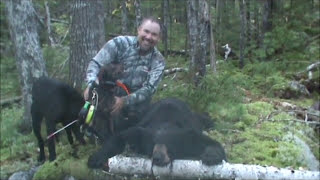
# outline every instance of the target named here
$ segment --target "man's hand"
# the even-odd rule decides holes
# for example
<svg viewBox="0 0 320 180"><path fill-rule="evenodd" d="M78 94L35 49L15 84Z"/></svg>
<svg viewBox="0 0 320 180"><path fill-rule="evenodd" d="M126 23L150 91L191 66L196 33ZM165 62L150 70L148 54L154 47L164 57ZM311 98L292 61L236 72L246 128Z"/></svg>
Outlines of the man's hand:
<svg viewBox="0 0 320 180"><path fill-rule="evenodd" d="M124 104L124 99L121 97L115 97L115 104L113 105L111 113L113 114L118 113L119 113L122 108Z"/></svg>
<svg viewBox="0 0 320 180"><path fill-rule="evenodd" d="M90 88L88 85L87 87L84 91L83 96L85 101L87 101L89 97L89 94Z"/></svg>
<svg viewBox="0 0 320 180"><path fill-rule="evenodd" d="M90 83L84 91L83 94L84 99L86 102L89 98L89 93L93 85L93 84L98 85L99 85L99 82L98 77L94 82Z"/></svg>

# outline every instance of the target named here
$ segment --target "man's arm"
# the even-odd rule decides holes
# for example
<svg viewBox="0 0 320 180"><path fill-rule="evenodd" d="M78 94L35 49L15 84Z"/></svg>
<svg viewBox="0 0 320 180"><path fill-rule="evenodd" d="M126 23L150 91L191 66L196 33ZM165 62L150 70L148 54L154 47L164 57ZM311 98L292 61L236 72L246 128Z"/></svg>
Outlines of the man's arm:
<svg viewBox="0 0 320 180"><path fill-rule="evenodd" d="M100 68L106 64L108 64L115 60L116 57L118 53L118 48L115 43L113 38L112 40L108 41L92 60L89 62L86 73L86 79L87 87L84 91L83 95L85 100L88 100L89 96L89 90L93 82L99 83L97 78Z"/></svg>
<svg viewBox="0 0 320 180"><path fill-rule="evenodd" d="M89 86L92 82L96 81L100 68L101 67L114 61L116 58L118 52L118 48L115 43L113 38L112 40L108 41L103 47L91 61L89 62L86 74L86 82Z"/></svg>
<svg viewBox="0 0 320 180"><path fill-rule="evenodd" d="M124 103L125 105L129 105L136 104L145 100L151 97L155 92L158 86L160 81L161 81L165 66L165 62L163 56L159 53L158 53L155 58L156 58L151 65L151 69L148 75L148 77L147 81L143 84L141 88L129 95L124 97Z"/></svg>

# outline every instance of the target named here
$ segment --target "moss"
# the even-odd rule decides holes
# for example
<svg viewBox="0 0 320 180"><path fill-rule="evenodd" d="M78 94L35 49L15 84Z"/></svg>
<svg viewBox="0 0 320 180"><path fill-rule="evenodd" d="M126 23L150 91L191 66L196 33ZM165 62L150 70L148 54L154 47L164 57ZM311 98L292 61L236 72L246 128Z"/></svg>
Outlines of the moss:
<svg viewBox="0 0 320 180"><path fill-rule="evenodd" d="M277 121L284 121L292 119L293 119L295 118L287 113L283 112L282 112L278 114L277 114L270 118L271 122L272 120Z"/></svg>
<svg viewBox="0 0 320 180"><path fill-rule="evenodd" d="M62 179L66 175L71 175L77 178L86 179L93 179L94 175L93 176L92 170L87 167L87 160L90 154L92 154L96 147L92 145L88 145L84 146L79 146L72 148L69 146L59 146L57 149L57 159L52 162L46 162L42 165L34 176L33 180L42 180L44 179L49 180ZM75 156L76 153L76 158Z"/></svg>
<svg viewBox="0 0 320 180"><path fill-rule="evenodd" d="M291 167L295 167L295 168L303 166L306 167L306 165L301 162L303 162L302 159L297 158L300 156L300 155L302 151L301 148L296 145L292 142L283 141L278 143L278 152L276 156L276 160L283 166L286 167L290 166Z"/></svg>
<svg viewBox="0 0 320 180"><path fill-rule="evenodd" d="M308 99L310 98L306 98L302 99L298 99L293 102L294 103L298 106L301 107L308 108L313 105L313 104L315 100L315 99L319 99L320 98L316 98L310 99L312 98Z"/></svg>
<svg viewBox="0 0 320 180"><path fill-rule="evenodd" d="M234 163L256 164L265 165L272 165L280 167L284 165L280 162L278 162L274 159L278 152L278 142L281 141L281 138L284 127L282 124L270 122L264 122L257 128L251 128L253 129L248 128L245 132L241 132L233 135L240 141L233 141L231 146L227 148L229 156L229 160Z"/></svg>
<svg viewBox="0 0 320 180"><path fill-rule="evenodd" d="M45 180L43 179L50 180L63 179L63 178L65 175L63 170L57 161L52 161L54 162L45 162L39 169L35 174L33 178L33 180Z"/></svg>
<svg viewBox="0 0 320 180"><path fill-rule="evenodd" d="M272 86L269 92L269 93L272 92L272 93L281 92L285 91L288 87L287 83L278 83L280 84L276 84Z"/></svg>
<svg viewBox="0 0 320 180"><path fill-rule="evenodd" d="M259 118L257 117L259 116L248 114L246 114L242 116L240 120L246 124L247 126L252 125L257 122Z"/></svg>
<svg viewBox="0 0 320 180"><path fill-rule="evenodd" d="M260 101L256 102L254 102L246 105L248 113L252 115L257 115L261 117L261 116L265 117L270 114L273 110L273 105L266 102Z"/></svg>

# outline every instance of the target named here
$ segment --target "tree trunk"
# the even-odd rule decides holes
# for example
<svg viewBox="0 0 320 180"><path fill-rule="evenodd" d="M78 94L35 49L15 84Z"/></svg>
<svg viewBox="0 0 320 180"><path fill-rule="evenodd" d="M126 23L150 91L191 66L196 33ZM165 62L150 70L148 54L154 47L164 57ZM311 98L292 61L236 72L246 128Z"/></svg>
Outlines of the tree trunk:
<svg viewBox="0 0 320 180"><path fill-rule="evenodd" d="M263 6L262 23L262 31L260 43L261 43L260 47L264 47L264 42L263 44L265 33L271 31L272 27L272 8L273 0L264 0L263 2Z"/></svg>
<svg viewBox="0 0 320 180"><path fill-rule="evenodd" d="M248 1L245 1L246 13L245 11L246 15L246 36L247 34L246 39L246 46L250 46L251 38L251 32L252 34L251 29L251 7L250 0L246 0Z"/></svg>
<svg viewBox="0 0 320 180"><path fill-rule="evenodd" d="M251 39L255 39L255 43L256 47L260 47L261 42L259 41L261 40L260 35L260 29L261 29L260 25L260 21L259 16L260 18L259 7L259 2L254 2L256 1L252 2L253 4L253 19L254 21L253 26L253 30L252 34L253 38Z"/></svg>
<svg viewBox="0 0 320 180"><path fill-rule="evenodd" d="M168 54L168 32L169 26L168 28L169 22L169 0L163 0L163 4L162 8L163 12L163 20L162 37L162 41L164 45L164 56L166 57Z"/></svg>
<svg viewBox="0 0 320 180"><path fill-rule="evenodd" d="M241 24L240 41L240 63L239 61L241 70L242 69L244 65L244 57L246 42L246 28L247 24L246 19L246 13L245 0L240 0L240 10Z"/></svg>
<svg viewBox="0 0 320 180"><path fill-rule="evenodd" d="M189 44L190 50L189 54L191 59L191 66L194 67L195 65L196 48L198 31L197 26L197 13L196 4L195 0L188 0L187 3L187 16L188 22L189 40Z"/></svg>
<svg viewBox="0 0 320 180"><path fill-rule="evenodd" d="M135 11L136 18L136 22L135 26L136 24L136 29L138 28L142 20L141 9L141 2L140 0L136 0L134 1Z"/></svg>
<svg viewBox="0 0 320 180"><path fill-rule="evenodd" d="M105 11L105 16L104 14L105 18L105 24L111 24L112 22L112 16L113 4L112 2L108 0L109 1L105 1L106 6ZM107 31L108 33L108 29L104 29Z"/></svg>
<svg viewBox="0 0 320 180"><path fill-rule="evenodd" d="M69 73L70 82L76 89L80 90L84 81L85 75L85 71L89 61L96 55L105 42L104 15L103 17L104 11L102 0L74 0L72 4L72 18L70 44L70 50Z"/></svg>
<svg viewBox="0 0 320 180"><path fill-rule="evenodd" d="M209 30L210 23L209 8L208 4L206 0L194 1L196 0L187 0L187 13L189 38L190 54L189 52L191 64L190 65L191 72L194 73L193 78L196 86L198 85L201 79L206 73L206 57L209 38L210 33Z"/></svg>
<svg viewBox="0 0 320 180"><path fill-rule="evenodd" d="M217 12L216 19L216 24L215 26L217 30L215 31L218 32L214 35L216 35L216 45L219 47L221 47L222 42L220 42L221 37L224 30L223 31L222 25L223 21L223 17L225 16L224 12L226 1L224 0L217 0L216 3L216 14Z"/></svg>
<svg viewBox="0 0 320 180"><path fill-rule="evenodd" d="M194 0L188 0L187 3L187 15L188 23L189 41L189 46L190 52L189 50L190 62L190 68L191 70L194 74L194 79L197 85L197 75L196 63L197 55L199 51L198 42L198 26L197 19L198 14L197 12L196 1Z"/></svg>
<svg viewBox="0 0 320 180"><path fill-rule="evenodd" d="M46 22L48 37L49 46L55 46L56 42L55 44L54 36L52 35L51 28L51 18L49 6L48 1L45 1L46 18Z"/></svg>
<svg viewBox="0 0 320 180"><path fill-rule="evenodd" d="M124 35L128 35L128 23L129 25L128 20L128 10L126 5L127 1L128 0L123 0L121 1L122 17L121 21L122 23L122 34Z"/></svg>
<svg viewBox="0 0 320 180"><path fill-rule="evenodd" d="M210 31L209 33L210 19L209 8L207 0L199 0L198 22L199 24L199 47L200 51L199 52L198 58L196 59L197 63L196 63L199 74L203 78L206 73L206 67L207 51L209 39Z"/></svg>
<svg viewBox="0 0 320 180"><path fill-rule="evenodd" d="M210 19L209 25L210 37L210 64L211 69L215 72L217 72L216 63L216 52L215 43L213 31L213 24ZM209 9L209 13L210 15L210 11Z"/></svg>
<svg viewBox="0 0 320 180"><path fill-rule="evenodd" d="M31 0L6 0L5 2L6 4L7 16L10 29L10 34L15 47L15 51L16 63L19 74L20 83L22 91L24 110L23 118L20 131L25 132L31 132L32 127L30 109L31 111L32 96L31 94L33 82L38 78L42 76L47 76L45 64L40 46L39 40L39 36L37 30L38 25L37 23L35 11L32 4Z"/></svg>

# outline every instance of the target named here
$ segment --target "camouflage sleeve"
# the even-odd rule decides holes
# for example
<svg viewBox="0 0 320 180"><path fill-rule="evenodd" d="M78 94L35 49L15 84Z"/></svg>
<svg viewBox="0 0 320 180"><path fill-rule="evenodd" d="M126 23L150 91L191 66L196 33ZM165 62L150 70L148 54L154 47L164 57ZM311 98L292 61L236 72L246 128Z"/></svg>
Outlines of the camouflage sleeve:
<svg viewBox="0 0 320 180"><path fill-rule="evenodd" d="M98 73L101 67L105 65L110 63L116 59L118 52L118 48L115 43L114 39L113 39L109 41L103 46L103 47L89 63L87 68L86 75L86 83L89 84L94 81L96 80Z"/></svg>
<svg viewBox="0 0 320 180"><path fill-rule="evenodd" d="M125 105L131 105L139 103L144 101L152 96L155 92L158 86L158 85L162 78L165 66L165 62L163 56L159 53L157 53L157 55L153 61L150 71L149 71L147 80L140 89L137 90L124 98Z"/></svg>

